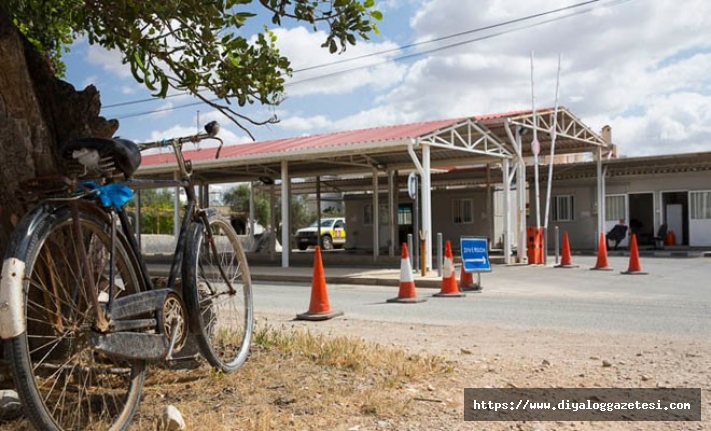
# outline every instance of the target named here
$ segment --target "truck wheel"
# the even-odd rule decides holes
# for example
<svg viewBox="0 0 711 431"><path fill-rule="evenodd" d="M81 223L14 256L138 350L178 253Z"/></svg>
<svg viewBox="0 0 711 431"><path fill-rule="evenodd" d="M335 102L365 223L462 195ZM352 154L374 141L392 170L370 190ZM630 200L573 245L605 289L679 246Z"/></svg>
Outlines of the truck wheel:
<svg viewBox="0 0 711 431"><path fill-rule="evenodd" d="M330 250L333 249L333 241L330 235L324 235L321 241L322 245L322 249L326 250Z"/></svg>

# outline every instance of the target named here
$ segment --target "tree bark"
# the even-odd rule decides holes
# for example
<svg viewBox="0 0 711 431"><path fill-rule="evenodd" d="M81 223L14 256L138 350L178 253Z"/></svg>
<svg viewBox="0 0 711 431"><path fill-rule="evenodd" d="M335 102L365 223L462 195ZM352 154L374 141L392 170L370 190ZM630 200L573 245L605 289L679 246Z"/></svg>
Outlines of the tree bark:
<svg viewBox="0 0 711 431"><path fill-rule="evenodd" d="M60 171L61 165L58 161L57 149L70 140L81 137L111 137L118 127L117 120L107 120L99 116L101 104L98 90L92 84L82 91L76 91L73 86L55 77L49 61L32 46L13 24L0 6L0 251L4 255L13 226L27 209L18 198L21 182L37 176L51 175ZM8 368L0 362L0 388L13 387ZM0 343L0 360L3 352Z"/></svg>
<svg viewBox="0 0 711 431"><path fill-rule="evenodd" d="M72 85L55 77L49 61L30 44L13 24L10 18L0 9L0 251L4 252L13 224L26 210L17 198L20 183L30 178L58 173L60 166L57 157L57 148L75 138L91 136L102 137L111 137L118 127L117 120L107 120L99 116L101 104L98 90L92 84L82 91L76 91Z"/></svg>

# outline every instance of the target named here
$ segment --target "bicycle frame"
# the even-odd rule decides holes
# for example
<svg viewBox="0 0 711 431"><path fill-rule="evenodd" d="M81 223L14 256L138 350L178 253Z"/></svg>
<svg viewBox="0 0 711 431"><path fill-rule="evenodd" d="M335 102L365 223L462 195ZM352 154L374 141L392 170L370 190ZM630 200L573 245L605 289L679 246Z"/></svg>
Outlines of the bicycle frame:
<svg viewBox="0 0 711 431"><path fill-rule="evenodd" d="M67 163L65 174L37 178L23 185L28 199L34 207L19 221L5 254L0 282L0 333L27 416L37 429L91 429L96 428L127 429L140 401L147 362L198 361L200 357L224 373L235 371L248 357L253 325L251 282L246 258L234 229L211 208L200 208L189 162L184 161L181 144L213 138L218 128L214 125L204 134L136 146L130 140L90 138L72 141L61 152ZM167 187L183 188L187 198L178 232L167 284L152 278L124 204L132 197L129 188L136 190ZM138 150L170 145L174 149L181 177L173 181L128 179L139 166Z"/></svg>
<svg viewBox="0 0 711 431"><path fill-rule="evenodd" d="M167 283L168 288L174 288L180 269L182 262L187 234L190 224L196 217L200 217L200 213L197 202L192 181L176 180L134 180L125 183L135 190L139 190L173 187L180 187L185 191L187 199L187 204L183 214ZM128 240L130 246L137 254L143 278L149 288L153 288L145 262L140 251L134 230L129 221L127 211L123 208L116 210L119 217L123 233ZM203 221L207 222L207 217Z"/></svg>
<svg viewBox="0 0 711 431"><path fill-rule="evenodd" d="M209 215L198 207L192 177L192 164L184 159L182 148L185 143L197 143L205 139L214 139L220 141L220 146L217 151L216 159L224 142L215 135L219 132L219 124L213 121L205 126L206 133L194 135L195 136L139 144L140 151L144 151L157 148L171 147L176 158L181 179L177 180L131 180L124 183L134 190L138 190L175 187L180 187L185 191L187 199L187 205L184 211L166 288L173 289L175 285L182 262L188 230L191 221L198 217L202 217L205 225L209 227ZM117 210L124 236L128 239L130 246L134 251L138 258L141 274L146 285L150 290L154 287L137 241L124 207Z"/></svg>

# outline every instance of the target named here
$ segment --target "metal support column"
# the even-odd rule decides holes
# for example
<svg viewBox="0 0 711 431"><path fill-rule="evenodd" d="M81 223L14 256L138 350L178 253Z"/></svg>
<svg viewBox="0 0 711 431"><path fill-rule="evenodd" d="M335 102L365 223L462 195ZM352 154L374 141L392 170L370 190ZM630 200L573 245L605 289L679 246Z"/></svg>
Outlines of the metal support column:
<svg viewBox="0 0 711 431"><path fill-rule="evenodd" d="M397 216L398 216L397 207L395 201L395 195L397 192L397 187L395 182L396 172L392 170L388 170L388 204L389 212L388 216L389 222L389 231L388 254L391 257L395 256L396 237L398 233L397 230L398 223Z"/></svg>
<svg viewBox="0 0 711 431"><path fill-rule="evenodd" d="M250 180L249 187L250 194L249 199L249 205L248 236L248 246L247 251L256 251L255 224L255 198L254 183ZM261 234L266 236L266 231Z"/></svg>
<svg viewBox="0 0 711 431"><path fill-rule="evenodd" d="M275 185L273 182L270 186L270 213L269 245L270 261L276 260L276 241L277 229L276 206ZM282 253L284 248L282 246Z"/></svg>
<svg viewBox="0 0 711 431"><path fill-rule="evenodd" d="M605 206L604 201L604 190L602 170L602 157L601 150L599 147L596 155L597 187L597 234L595 240L595 248L597 251L597 246L599 242L600 235L604 232Z"/></svg>
<svg viewBox="0 0 711 431"><path fill-rule="evenodd" d="M422 176L422 207L423 229L424 233L426 250L425 263L426 267L424 271L428 271L432 269L432 254L433 246L431 196L431 178L430 155L430 145L424 144L422 152L422 165L424 173Z"/></svg>
<svg viewBox="0 0 711 431"><path fill-rule="evenodd" d="M510 224L511 220L510 211L510 190L511 186L509 172L510 168L508 159L504 159L502 168L504 185L503 195L504 203L503 201L504 235L503 242L504 260L506 264L511 264L511 228Z"/></svg>
<svg viewBox="0 0 711 431"><path fill-rule="evenodd" d="M372 214L373 240L372 238L373 246L373 261L377 263L379 251L379 202L378 204L379 196L379 191L378 193L379 184L378 173L377 168L373 168L372 177L373 175L373 184L372 207Z"/></svg>
<svg viewBox="0 0 711 431"><path fill-rule="evenodd" d="M281 196L282 242L282 267L286 268L289 267L290 243L290 182L288 166L288 161L284 160L281 163Z"/></svg>
<svg viewBox="0 0 711 431"><path fill-rule="evenodd" d="M517 259L519 263L527 261L527 248L526 227L527 223L526 216L526 187L525 164L522 157L522 149L521 130L518 126L515 131L516 146L516 150L519 156L517 159L516 168L517 207L517 242L518 248Z"/></svg>

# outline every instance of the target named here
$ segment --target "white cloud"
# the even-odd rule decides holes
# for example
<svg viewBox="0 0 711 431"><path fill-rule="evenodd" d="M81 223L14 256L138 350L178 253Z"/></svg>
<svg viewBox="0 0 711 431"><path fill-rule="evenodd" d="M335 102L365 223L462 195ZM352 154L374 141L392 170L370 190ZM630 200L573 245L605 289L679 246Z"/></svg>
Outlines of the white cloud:
<svg viewBox="0 0 711 431"><path fill-rule="evenodd" d="M531 108L530 53L535 52L535 83L537 107L554 106L559 52L562 56L559 101L595 131L609 124L622 155L653 154L708 150L711 134L707 112L711 112L711 37L711 1L686 0L682 8L673 0L602 0L587 6L592 11L494 37L512 26L475 32L406 50L296 73L287 88L287 100L281 107L279 126L249 127L252 132L269 138L385 125ZM325 33L299 27L275 30L281 52L290 57L296 70L393 49L418 41L426 41L576 4L577 0L530 0L522 3L509 0L482 0L474 3L457 0L383 0L377 6L387 13L379 26L383 34L349 48L344 55L331 55L319 45L325 40ZM88 46L87 58L113 74L130 77L129 68L121 64L119 54ZM136 118L141 127L156 119L151 125L156 130L168 121L192 124L185 111L172 110L171 116ZM378 60L383 66L307 80ZM268 117L274 111L255 106L244 109ZM231 139L238 143L245 134L222 120L223 126L239 131ZM398 62L394 58L420 51L420 56ZM463 43L456 47L436 49L452 43ZM518 29L531 23L525 21L512 27ZM402 28L402 22L410 22L410 28ZM175 98L168 101L180 106Z"/></svg>
<svg viewBox="0 0 711 431"><path fill-rule="evenodd" d="M288 80L286 89L288 97L312 94L346 94L365 86L383 90L396 83L404 70L404 66L388 61L394 54L373 55L380 52L395 49L397 45L386 40L379 42L359 41L355 46L351 46L342 54L330 54L328 50L319 46L326 40L326 35L323 31L313 32L304 27L297 27L290 29L275 29L273 33L277 34L279 50L291 60L295 72L292 79ZM360 69L347 73L343 72L368 65L378 65L373 67ZM301 70L327 64L331 66L307 70ZM349 60L362 56L371 56L363 59Z"/></svg>
<svg viewBox="0 0 711 431"><path fill-rule="evenodd" d="M625 154L652 154L685 151L700 148L711 140L708 113L711 106L711 42L707 30L711 24L711 3L695 0L681 8L672 0L661 0L653 2L632 1L627 3L607 2L590 12L520 31L429 53L409 65L400 82L375 99L374 106L364 106L347 120L363 119L373 125L400 121L406 118L417 120L453 117L531 108L531 76L530 53L535 52L534 72L537 106L554 106L558 54L562 54L559 100L596 131L608 123L613 129L613 139ZM476 7L466 7L458 0L424 0L411 19L414 40L429 40L569 5L567 1L535 0L520 2L493 0L478 2ZM474 33L464 37L420 46L421 51L488 34ZM345 123L336 119L335 125Z"/></svg>
<svg viewBox="0 0 711 431"><path fill-rule="evenodd" d="M155 141L185 136L195 135L198 132L196 126L191 126L183 124L179 124L163 130L156 130L152 131L146 141ZM248 142L252 141L243 135L238 134L234 132L235 126L226 123L225 121L220 121L221 128L218 136L224 141L224 145L233 145ZM199 148L209 148L218 146L219 142L215 140L205 140L200 143ZM201 122L200 133L203 132L202 126L211 120L209 116L201 117ZM196 147L192 144L187 144L185 147L186 150L191 150Z"/></svg>
<svg viewBox="0 0 711 431"><path fill-rule="evenodd" d="M616 142L621 142L621 150L630 155L643 155L667 153L702 151L708 151L708 142L711 135L711 98L694 93L680 92L672 94L654 97L647 101L644 111L636 115L614 117L612 123L618 127L613 126L613 137ZM639 144L631 148L626 148L627 142L634 142ZM678 149L679 145L683 146L683 150Z"/></svg>
<svg viewBox="0 0 711 431"><path fill-rule="evenodd" d="M279 122L279 126L285 129L299 132L310 131L316 129L328 129L332 127L332 121L325 116L321 115L317 115L309 117L305 117L296 115L287 115Z"/></svg>
<svg viewBox="0 0 711 431"><path fill-rule="evenodd" d="M86 53L86 61L90 64L101 66L106 71L122 78L127 78L132 76L128 65L122 63L122 53L117 50L109 50L97 45L88 45Z"/></svg>
<svg viewBox="0 0 711 431"><path fill-rule="evenodd" d="M419 0L385 0L381 1L377 1L375 9L386 12L393 12L399 9L419 3Z"/></svg>
<svg viewBox="0 0 711 431"><path fill-rule="evenodd" d="M172 111L174 106L172 102L168 101L165 101L164 103L157 107L153 108L153 112L149 115L153 117L162 117L171 115L171 111Z"/></svg>

